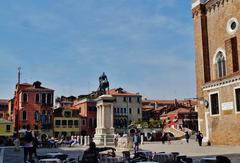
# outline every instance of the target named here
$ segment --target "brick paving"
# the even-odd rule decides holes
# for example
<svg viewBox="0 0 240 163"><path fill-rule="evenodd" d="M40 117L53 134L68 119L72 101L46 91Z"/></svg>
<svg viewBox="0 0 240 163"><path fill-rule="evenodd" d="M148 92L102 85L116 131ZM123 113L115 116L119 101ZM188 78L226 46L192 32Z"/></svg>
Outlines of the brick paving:
<svg viewBox="0 0 240 163"><path fill-rule="evenodd" d="M214 157L217 155L223 155L228 156L231 160L232 163L240 163L240 146L207 146L199 147L197 143L193 140L190 140L190 143L188 144L183 141L173 141L172 144L163 144L160 142L147 142L139 147L143 150L150 150L154 152L178 152L182 155L186 155L193 158L195 163L198 163L201 158L206 157ZM39 148L37 152L38 152L39 155L45 154L49 152L59 152L67 154L72 158L76 158L81 157L83 152L83 151L87 148L83 146L77 146L79 147L74 147L68 148L70 147L50 148ZM6 163L22 163L23 161L23 149L20 150L22 151L17 152L11 147L7 147L9 148L4 148L4 155L3 162ZM122 150L118 149L117 150L117 155L121 155Z"/></svg>

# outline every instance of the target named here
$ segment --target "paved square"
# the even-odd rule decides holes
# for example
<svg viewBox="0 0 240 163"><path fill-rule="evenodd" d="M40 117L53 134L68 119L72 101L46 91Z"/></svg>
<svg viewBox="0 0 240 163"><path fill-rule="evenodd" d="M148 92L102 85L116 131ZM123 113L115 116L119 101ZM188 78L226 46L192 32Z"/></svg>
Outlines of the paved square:
<svg viewBox="0 0 240 163"><path fill-rule="evenodd" d="M194 162L198 163L201 157L202 158L208 156L224 155L228 156L231 160L232 163L239 163L240 161L240 146L205 146L199 147L196 141L191 139L189 144L188 144L182 140L180 141L172 141L170 145L167 143L163 144L160 142L146 142L142 145L140 147L141 149L146 150L150 150L154 152L178 152L182 155L186 155L193 158ZM38 155L47 154L45 153L54 152L59 152L67 154L72 158L78 158L78 156L82 157L83 151L88 147L82 146L79 146L75 147L71 147L49 148L39 148L37 151ZM14 148L10 147L6 147L8 148L2 148L1 150L3 154L3 163L22 163L23 161L23 148L22 150L18 152L14 151ZM122 155L121 153L124 149L117 149L117 155ZM1 156L0 159L1 160Z"/></svg>

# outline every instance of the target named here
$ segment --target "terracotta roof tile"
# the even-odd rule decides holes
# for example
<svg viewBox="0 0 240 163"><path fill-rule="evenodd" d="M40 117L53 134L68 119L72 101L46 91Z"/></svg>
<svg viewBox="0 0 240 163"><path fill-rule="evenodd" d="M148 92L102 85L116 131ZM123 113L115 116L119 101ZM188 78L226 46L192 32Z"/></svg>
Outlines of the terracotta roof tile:
<svg viewBox="0 0 240 163"><path fill-rule="evenodd" d="M6 99L0 99L0 103L3 103L8 104L8 100Z"/></svg>
<svg viewBox="0 0 240 163"><path fill-rule="evenodd" d="M168 113L166 114L171 114L184 113L189 113L190 111L190 109L183 108L179 108L175 110Z"/></svg>
<svg viewBox="0 0 240 163"><path fill-rule="evenodd" d="M128 91L126 91L121 88L116 88L118 89L114 88L110 90L109 90L108 94L109 92L109 94L115 96L113 95L122 96L142 96L136 93L126 92Z"/></svg>

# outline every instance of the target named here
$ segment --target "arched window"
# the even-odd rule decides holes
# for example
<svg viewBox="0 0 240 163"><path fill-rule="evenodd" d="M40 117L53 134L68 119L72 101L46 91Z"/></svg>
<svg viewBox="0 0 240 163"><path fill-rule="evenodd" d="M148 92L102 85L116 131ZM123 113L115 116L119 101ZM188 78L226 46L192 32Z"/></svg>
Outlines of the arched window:
<svg viewBox="0 0 240 163"><path fill-rule="evenodd" d="M91 129L93 125L92 122L92 118L90 118L89 121L89 126Z"/></svg>
<svg viewBox="0 0 240 163"><path fill-rule="evenodd" d="M27 93L23 93L23 102L27 102L28 100L28 98Z"/></svg>
<svg viewBox="0 0 240 163"><path fill-rule="evenodd" d="M24 111L22 113L22 118L23 120L27 120L27 113L28 112Z"/></svg>
<svg viewBox="0 0 240 163"><path fill-rule="evenodd" d="M35 121L39 121L40 120L40 116L38 111L35 111L34 117Z"/></svg>
<svg viewBox="0 0 240 163"><path fill-rule="evenodd" d="M42 95L42 102L43 104L46 103L46 94L44 92Z"/></svg>
<svg viewBox="0 0 240 163"><path fill-rule="evenodd" d="M216 66L216 69L217 77L221 78L222 77L226 75L226 60L224 55L222 51L219 51L216 56L215 62Z"/></svg>
<svg viewBox="0 0 240 163"><path fill-rule="evenodd" d="M49 92L47 95L47 104L51 104L51 94Z"/></svg>
<svg viewBox="0 0 240 163"><path fill-rule="evenodd" d="M36 94L35 98L35 102L38 103L40 102L40 95L38 94Z"/></svg>

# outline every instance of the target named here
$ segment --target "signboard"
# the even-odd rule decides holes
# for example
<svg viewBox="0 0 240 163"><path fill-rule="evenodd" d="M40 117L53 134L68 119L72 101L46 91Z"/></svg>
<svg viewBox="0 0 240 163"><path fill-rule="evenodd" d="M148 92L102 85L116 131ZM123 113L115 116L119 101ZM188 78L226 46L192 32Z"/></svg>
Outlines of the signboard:
<svg viewBox="0 0 240 163"><path fill-rule="evenodd" d="M222 108L222 110L232 110L233 108L233 102L226 102L221 104Z"/></svg>

